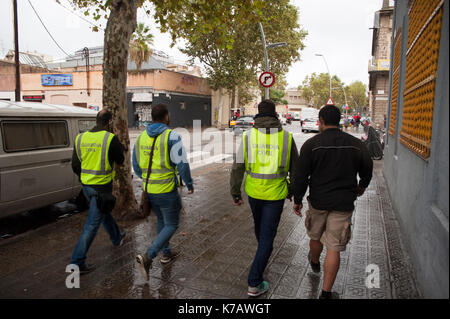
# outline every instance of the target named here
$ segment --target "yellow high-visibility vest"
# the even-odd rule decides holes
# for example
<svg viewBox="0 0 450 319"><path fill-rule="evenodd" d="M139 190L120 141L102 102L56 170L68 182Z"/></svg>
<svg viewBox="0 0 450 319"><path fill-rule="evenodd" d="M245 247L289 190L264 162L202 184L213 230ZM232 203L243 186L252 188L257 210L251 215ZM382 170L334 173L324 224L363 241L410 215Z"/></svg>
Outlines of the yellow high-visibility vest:
<svg viewBox="0 0 450 319"><path fill-rule="evenodd" d="M171 166L168 144L169 135L171 131L170 129L166 129L163 133L157 136L155 144L151 170L151 173L148 180L147 193L156 194L167 193L174 190L176 181L176 169ZM147 176L151 149L153 144L154 138L149 136L145 130L144 132L137 137L135 148L136 160L142 172L143 187L144 191L146 186L145 184Z"/></svg>
<svg viewBox="0 0 450 319"><path fill-rule="evenodd" d="M288 191L287 178L290 166L290 156L292 144L292 135L288 132L283 130L272 133L266 133L265 129L260 130L253 128L243 133L243 157L247 174L245 184L245 190L248 196L256 199L267 200L280 200L286 198Z"/></svg>
<svg viewBox="0 0 450 319"><path fill-rule="evenodd" d="M111 142L115 134L102 130L104 131L92 132L85 132L77 135L75 142L77 155L81 163L81 183L87 185L103 185L112 182L113 176L113 169L110 164L108 154Z"/></svg>

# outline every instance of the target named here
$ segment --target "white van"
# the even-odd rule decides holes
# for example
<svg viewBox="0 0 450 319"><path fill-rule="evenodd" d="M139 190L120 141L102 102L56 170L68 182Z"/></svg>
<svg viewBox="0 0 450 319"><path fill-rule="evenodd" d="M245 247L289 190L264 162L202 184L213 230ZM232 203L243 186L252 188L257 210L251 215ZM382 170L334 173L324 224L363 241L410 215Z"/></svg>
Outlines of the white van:
<svg viewBox="0 0 450 319"><path fill-rule="evenodd" d="M302 122L307 119L318 119L319 110L315 108L310 108L306 107L301 109L301 120Z"/></svg>
<svg viewBox="0 0 450 319"><path fill-rule="evenodd" d="M81 185L72 170L71 163L74 141L77 134L90 129L95 126L97 112L86 108L30 102L20 102L0 101L0 218L19 212L34 209L76 197L81 189Z"/></svg>

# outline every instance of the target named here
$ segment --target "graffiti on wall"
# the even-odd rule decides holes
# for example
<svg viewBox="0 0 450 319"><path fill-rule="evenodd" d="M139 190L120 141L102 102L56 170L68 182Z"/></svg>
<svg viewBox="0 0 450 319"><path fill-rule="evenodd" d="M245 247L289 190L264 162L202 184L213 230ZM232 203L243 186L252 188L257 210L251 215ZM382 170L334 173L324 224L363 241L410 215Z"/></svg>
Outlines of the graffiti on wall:
<svg viewBox="0 0 450 319"><path fill-rule="evenodd" d="M143 103L135 103L135 108L137 113L139 114L139 118L140 122L150 122L152 121L151 112L151 103L145 102L141 102Z"/></svg>

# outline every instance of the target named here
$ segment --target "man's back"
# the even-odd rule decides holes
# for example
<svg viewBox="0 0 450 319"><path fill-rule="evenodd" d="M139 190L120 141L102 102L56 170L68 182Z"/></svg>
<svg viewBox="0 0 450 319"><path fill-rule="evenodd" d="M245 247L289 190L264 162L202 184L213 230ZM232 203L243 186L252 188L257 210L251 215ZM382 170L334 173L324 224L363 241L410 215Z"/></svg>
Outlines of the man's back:
<svg viewBox="0 0 450 319"><path fill-rule="evenodd" d="M366 188L370 182L372 175L372 170L373 164L366 148L361 141L347 133L341 131L337 128L332 128L326 130L305 142L300 153L299 163L294 174L294 184L297 190L293 193L300 193L303 197L308 185L310 189L309 199L313 207L317 209L327 210L350 211L354 209L354 202L357 196L357 176L358 172L361 179L360 186Z"/></svg>

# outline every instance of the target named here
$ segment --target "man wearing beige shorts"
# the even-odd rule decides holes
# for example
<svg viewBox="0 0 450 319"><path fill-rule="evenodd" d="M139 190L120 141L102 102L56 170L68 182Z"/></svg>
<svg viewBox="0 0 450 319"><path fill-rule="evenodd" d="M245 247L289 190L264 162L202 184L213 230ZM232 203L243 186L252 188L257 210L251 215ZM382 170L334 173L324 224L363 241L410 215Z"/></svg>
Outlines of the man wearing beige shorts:
<svg viewBox="0 0 450 319"><path fill-rule="evenodd" d="M294 211L298 216L302 216L301 209L303 208L302 200L309 186L308 207L306 214L305 225L310 241L310 249L308 257L312 270L318 274L321 269L319 260L324 244L327 249L324 265L324 275L322 291L319 299L330 299L332 287L339 269L340 259L340 252L345 250L351 236L351 223L356 197L362 195L369 184L372 177L373 164L365 145L358 139L340 130L339 123L341 115L339 109L333 105L326 105L319 111L319 129L320 133L305 142L301 149L298 163L294 170L292 181L292 188L294 195ZM359 183L356 176L360 177Z"/></svg>

